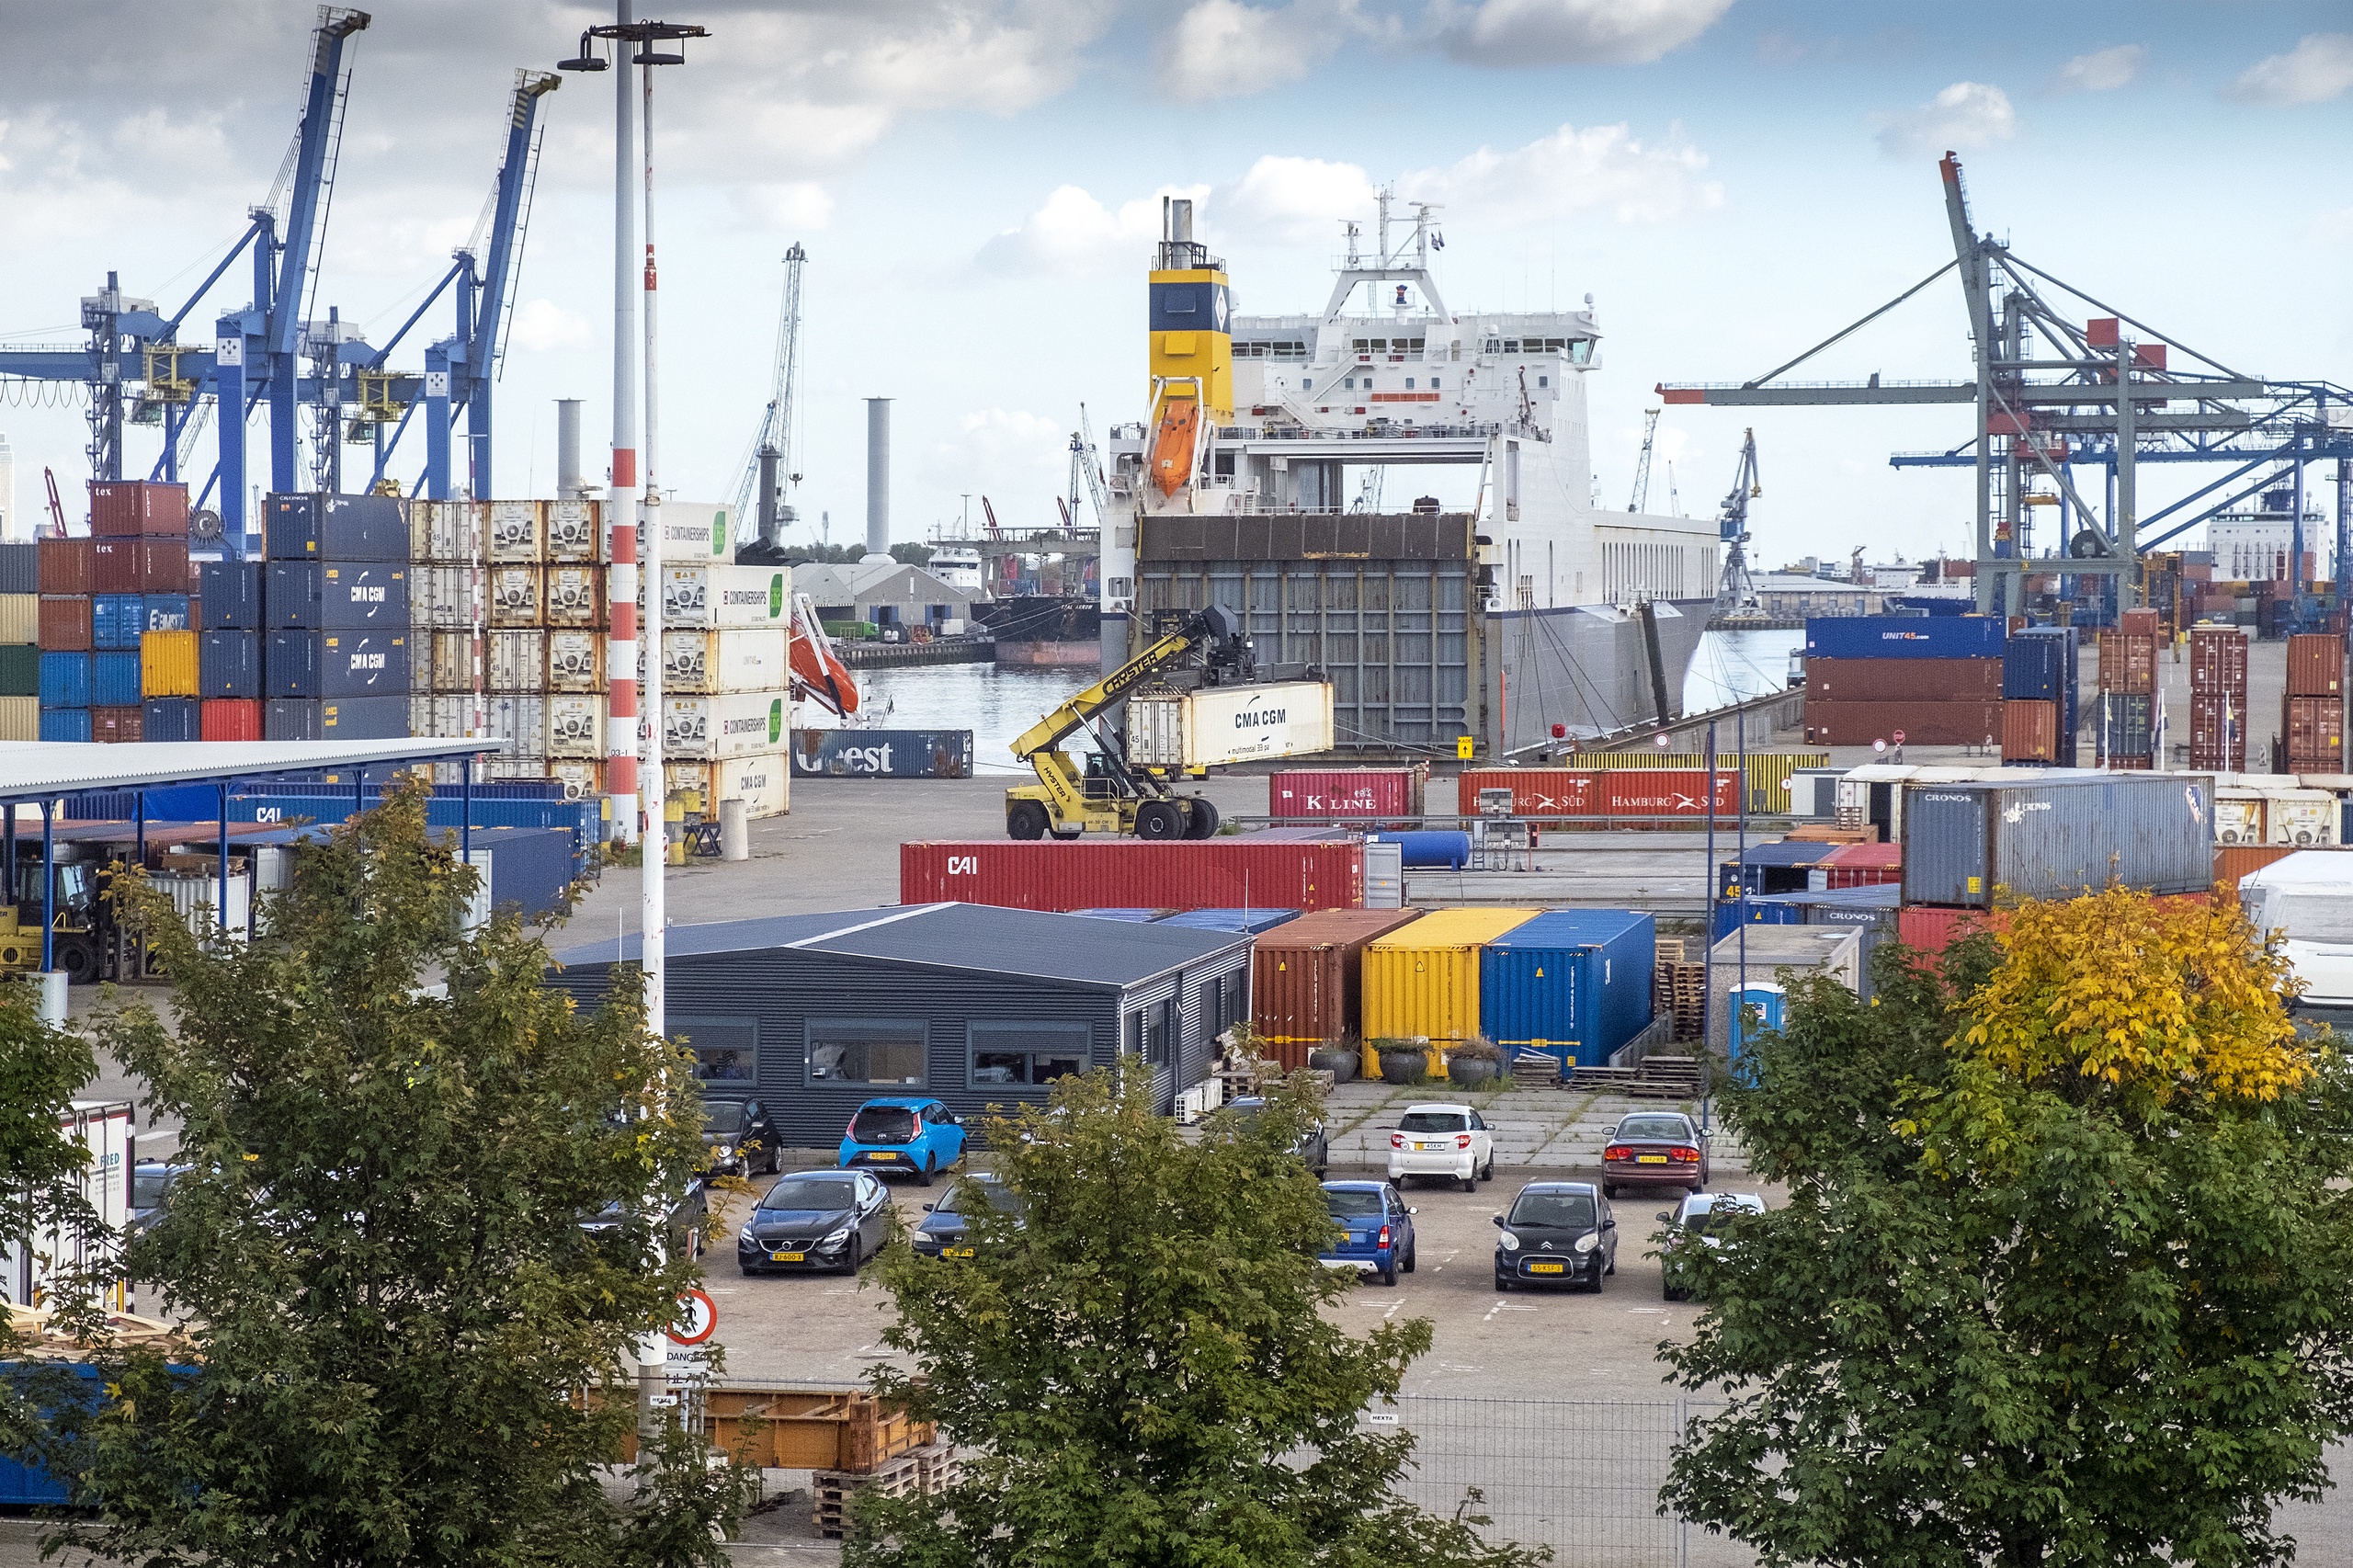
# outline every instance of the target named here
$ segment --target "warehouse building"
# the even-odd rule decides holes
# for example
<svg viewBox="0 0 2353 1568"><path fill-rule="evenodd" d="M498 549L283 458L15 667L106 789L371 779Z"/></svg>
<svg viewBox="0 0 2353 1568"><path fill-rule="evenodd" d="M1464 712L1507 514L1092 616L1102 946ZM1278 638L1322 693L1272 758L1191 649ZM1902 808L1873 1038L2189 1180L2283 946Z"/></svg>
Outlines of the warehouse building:
<svg viewBox="0 0 2353 1568"><path fill-rule="evenodd" d="M776 1110L788 1146L832 1146L855 1108L870 1096L937 1096L961 1117L1044 1098L1053 1078L1113 1063L1123 1050L1152 1062L1158 1109L1173 1112L1180 1095L1206 1078L1218 1054L1217 1035L1249 1017L1250 938L1245 935L961 903L942 903L673 927L666 943L666 1029L694 1050L706 1094L755 1092ZM639 940L633 936L563 952L550 983L591 1006L607 989L614 961L636 962Z"/></svg>

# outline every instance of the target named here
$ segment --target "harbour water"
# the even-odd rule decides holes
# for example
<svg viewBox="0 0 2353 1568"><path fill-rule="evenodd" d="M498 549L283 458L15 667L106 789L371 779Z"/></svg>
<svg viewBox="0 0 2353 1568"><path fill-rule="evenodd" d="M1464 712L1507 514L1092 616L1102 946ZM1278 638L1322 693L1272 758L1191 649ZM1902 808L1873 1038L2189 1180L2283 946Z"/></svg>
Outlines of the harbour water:
<svg viewBox="0 0 2353 1568"><path fill-rule="evenodd" d="M1802 646L1804 632L1799 628L1709 631L1704 634L1687 671L1683 693L1683 711L1697 714L1785 689L1790 653Z"/></svg>

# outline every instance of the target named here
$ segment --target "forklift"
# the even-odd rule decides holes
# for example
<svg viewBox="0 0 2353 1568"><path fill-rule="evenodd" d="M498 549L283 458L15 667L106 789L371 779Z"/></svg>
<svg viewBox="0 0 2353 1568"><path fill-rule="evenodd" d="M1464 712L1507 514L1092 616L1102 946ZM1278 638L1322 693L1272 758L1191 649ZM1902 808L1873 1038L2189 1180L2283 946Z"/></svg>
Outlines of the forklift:
<svg viewBox="0 0 2353 1568"><path fill-rule="evenodd" d="M110 904L100 894L101 860L93 846L66 844L54 846L51 897L51 967L67 974L69 985L115 978L119 933ZM42 966L43 897L40 841L17 837L5 899L0 899L0 971L40 971Z"/></svg>

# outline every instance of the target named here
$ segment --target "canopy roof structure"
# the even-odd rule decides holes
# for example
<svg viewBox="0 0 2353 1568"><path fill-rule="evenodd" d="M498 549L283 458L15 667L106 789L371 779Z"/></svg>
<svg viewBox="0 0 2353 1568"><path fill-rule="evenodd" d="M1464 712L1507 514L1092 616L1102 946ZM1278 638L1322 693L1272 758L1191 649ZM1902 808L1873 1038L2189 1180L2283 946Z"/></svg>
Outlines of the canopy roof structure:
<svg viewBox="0 0 2353 1568"><path fill-rule="evenodd" d="M0 801L51 800L76 793L248 778L296 772L460 758L505 749L505 742L494 739L401 739L364 741L247 742L84 744L43 743L0 749Z"/></svg>

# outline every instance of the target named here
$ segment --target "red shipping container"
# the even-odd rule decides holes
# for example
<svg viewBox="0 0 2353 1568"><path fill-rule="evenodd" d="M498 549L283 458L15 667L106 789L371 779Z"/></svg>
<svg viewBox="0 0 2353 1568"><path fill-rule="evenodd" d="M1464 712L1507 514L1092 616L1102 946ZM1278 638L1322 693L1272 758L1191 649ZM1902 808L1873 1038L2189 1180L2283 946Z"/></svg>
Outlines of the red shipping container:
<svg viewBox="0 0 2353 1568"><path fill-rule="evenodd" d="M1051 840L918 841L902 844L901 903L962 902L1046 911L1109 907L1322 909L1361 907L1363 893L1363 848L1359 839L1253 843L1246 835L1198 841L1146 841L1106 836L1066 843Z"/></svg>
<svg viewBox="0 0 2353 1568"><path fill-rule="evenodd" d="M2048 699L2010 699L2002 705L2002 731L2001 754L2004 761L2055 761L2059 704Z"/></svg>
<svg viewBox="0 0 2353 1568"><path fill-rule="evenodd" d="M1912 904L1898 910L1898 940L1929 958L1939 956L1955 941L1975 930L1998 931L2006 921L2006 912Z"/></svg>
<svg viewBox="0 0 2353 1568"><path fill-rule="evenodd" d="M2288 772L2338 771L2334 760L2343 756L2343 704L2340 698L2290 695L2284 698L2281 728L2286 751L2291 762L2324 761L2330 765L2309 767L2290 766Z"/></svg>
<svg viewBox="0 0 2353 1568"><path fill-rule="evenodd" d="M1418 818L1423 812L1428 767L1421 765L1413 767L1280 771L1268 777L1268 816L1280 820L1388 819Z"/></svg>
<svg viewBox="0 0 2353 1568"><path fill-rule="evenodd" d="M2296 846L2285 845L2231 845L2217 846L2215 856L2215 882L2235 893L2242 877L2300 851Z"/></svg>
<svg viewBox="0 0 2353 1568"><path fill-rule="evenodd" d="M207 699L202 702L199 713L199 733L201 741L256 741L264 739L263 703L256 699Z"/></svg>
<svg viewBox="0 0 2353 1568"><path fill-rule="evenodd" d="M1906 702L1984 701L1999 699L2002 694L2002 661L1998 659L1881 659L1864 660L1815 658L1805 662L1807 701Z"/></svg>
<svg viewBox="0 0 2353 1568"><path fill-rule="evenodd" d="M1803 718L1805 739L1814 744L1867 745L1882 739L1894 745L1896 733L1902 732L1906 744L1917 745L1977 745L2000 737L2002 703L1998 700L1954 702L1822 702L1808 695Z"/></svg>
<svg viewBox="0 0 2353 1568"><path fill-rule="evenodd" d="M143 740L144 708L141 706L92 708L92 739L98 743L135 743Z"/></svg>
<svg viewBox="0 0 2353 1568"><path fill-rule="evenodd" d="M2289 696L2299 698L2336 698L2342 694L2345 661L2345 643L2342 636L2327 634L2298 634L2288 638L2286 691Z"/></svg>
<svg viewBox="0 0 2353 1568"><path fill-rule="evenodd" d="M2162 616L2155 608L2143 608L2123 610L2119 617L2120 629L2128 636L2144 636L2154 639L2162 633Z"/></svg>
<svg viewBox="0 0 2353 1568"><path fill-rule="evenodd" d="M1514 768L1463 769L1458 779L1458 813L1476 815L1479 791L1488 789L1510 789L1513 793L1513 815L1525 818L1598 816L1604 814L1600 770L1527 767Z"/></svg>
<svg viewBox="0 0 2353 1568"><path fill-rule="evenodd" d="M1816 865L1824 877L1824 888L1830 890L1884 885L1901 885L1903 847L1900 844L1870 842L1837 846Z"/></svg>
<svg viewBox="0 0 2353 1568"><path fill-rule="evenodd" d="M123 539L97 539L90 541L92 592L107 594L137 594L144 592L142 583L142 565L139 540Z"/></svg>
<svg viewBox="0 0 2353 1568"><path fill-rule="evenodd" d="M2198 692L2232 693L2243 698L2248 688L2248 637L2245 631L2236 628L2201 627L2191 630L2189 645L2192 690Z"/></svg>
<svg viewBox="0 0 2353 1568"><path fill-rule="evenodd" d="M1253 948L1252 1026L1289 1072L1306 1067L1308 1051L1324 1045L1355 1041L1361 1038L1361 956L1366 944L1419 917L1420 910L1329 910L1305 915L1259 936Z"/></svg>
<svg viewBox="0 0 2353 1568"><path fill-rule="evenodd" d="M2128 695L2153 693L2155 673L2155 643L2154 638L2122 631L2101 631L2097 642L2098 690Z"/></svg>
<svg viewBox="0 0 2353 1568"><path fill-rule="evenodd" d="M2194 690L2190 699L2190 744L2192 768L2244 773L2247 736L2247 714L2244 695Z"/></svg>
<svg viewBox="0 0 2353 1568"><path fill-rule="evenodd" d="M42 597L38 605L37 643L42 650L63 652L90 651L94 645L93 601L88 597Z"/></svg>
<svg viewBox="0 0 2353 1568"><path fill-rule="evenodd" d="M185 594L190 591L190 576L188 544L184 539L147 539L137 544L141 594Z"/></svg>
<svg viewBox="0 0 2353 1568"><path fill-rule="evenodd" d="M1699 768L1612 768L1604 775L1601 792L1606 814L1611 817L1705 817L1709 812L1709 770ZM1737 818L1740 809L1741 777L1737 770L1717 770L1714 776L1714 812L1720 821Z"/></svg>
<svg viewBox="0 0 2353 1568"><path fill-rule="evenodd" d="M92 481L89 485L92 535L102 538L153 536L185 538L188 528L189 503L187 484L136 481Z"/></svg>
<svg viewBox="0 0 2353 1568"><path fill-rule="evenodd" d="M42 595L85 596L95 592L94 541L88 539L40 539L37 543L38 588Z"/></svg>

